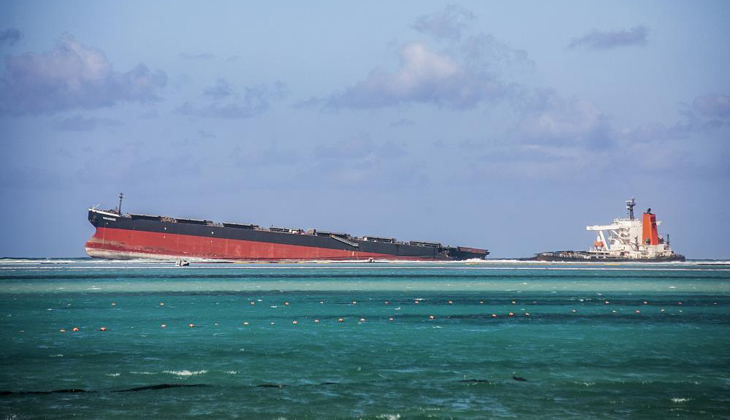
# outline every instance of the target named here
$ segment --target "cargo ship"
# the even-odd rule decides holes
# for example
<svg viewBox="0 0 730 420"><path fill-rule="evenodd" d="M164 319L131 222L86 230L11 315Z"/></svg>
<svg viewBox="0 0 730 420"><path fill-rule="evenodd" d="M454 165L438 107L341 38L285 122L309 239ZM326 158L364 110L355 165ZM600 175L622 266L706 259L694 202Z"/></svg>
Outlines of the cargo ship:
<svg viewBox="0 0 730 420"><path fill-rule="evenodd" d="M266 261L363 260L369 261L382 260L439 261L477 259L483 259L490 253L485 249L456 246L445 246L438 242L400 241L393 238L370 236L357 237L344 233L312 229L306 230L294 228L274 227L265 228L254 224L230 223L219 223L208 220L138 214L123 214L121 210L124 195L120 194L118 208L110 210L100 210L95 207L88 209L88 220L96 229L95 234L85 243L85 251L90 257L108 259L207 260L242 261Z"/></svg>
<svg viewBox="0 0 730 420"><path fill-rule="evenodd" d="M531 260L556 262L563 261L573 262L590 261L656 262L685 261L685 256L676 253L671 249L668 234L666 240L658 234L658 227L661 223L652 212L650 208L642 215L641 221L634 217L635 198L626 201L626 206L628 217L615 219L611 225L597 225L585 227L589 231L595 231L597 236L592 248L587 251L555 251L536 254ZM608 239L604 231L609 231Z"/></svg>

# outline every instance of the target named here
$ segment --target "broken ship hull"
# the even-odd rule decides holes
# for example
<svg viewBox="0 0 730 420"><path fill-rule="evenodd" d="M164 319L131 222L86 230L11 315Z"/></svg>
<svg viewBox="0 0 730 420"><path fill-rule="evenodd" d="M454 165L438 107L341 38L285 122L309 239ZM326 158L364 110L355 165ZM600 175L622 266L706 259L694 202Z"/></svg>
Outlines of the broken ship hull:
<svg viewBox="0 0 730 420"><path fill-rule="evenodd" d="M560 251L556 252L548 252L540 253L529 259L534 261L555 262L664 262L685 261L685 256L678 254L674 254L670 256L649 258L638 258L618 257L598 254L589 252L579 251Z"/></svg>
<svg viewBox="0 0 730 420"><path fill-rule="evenodd" d="M95 258L114 259L188 259L274 261L301 260L413 260L417 261L460 260L485 257L489 251L474 248L456 247L444 247L439 244L398 242L394 240L380 241L355 238L343 234L317 233L305 233L300 230L264 229L257 226L228 223L221 224L200 220L167 218L162 216L122 215L111 212L89 209L88 219L96 229L95 234L86 242L85 249L88 255Z"/></svg>

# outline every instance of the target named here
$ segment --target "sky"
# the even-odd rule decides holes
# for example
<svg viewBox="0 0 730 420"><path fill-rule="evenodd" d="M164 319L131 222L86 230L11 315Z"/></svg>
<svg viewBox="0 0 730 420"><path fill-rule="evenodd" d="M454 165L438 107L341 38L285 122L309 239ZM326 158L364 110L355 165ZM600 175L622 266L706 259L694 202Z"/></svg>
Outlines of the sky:
<svg viewBox="0 0 730 420"><path fill-rule="evenodd" d="M276 1L266 2L208 1L0 1L0 257L84 257L84 243L95 231L86 219L88 207L115 208L120 191L126 194L123 211L345 232L490 249L492 257L526 257L543 250L588 249L595 237L584 226L607 223L626 214L625 200L636 196L638 210L652 207L676 251L690 258L730 259L730 1L494 1L452 2L420 1Z"/></svg>

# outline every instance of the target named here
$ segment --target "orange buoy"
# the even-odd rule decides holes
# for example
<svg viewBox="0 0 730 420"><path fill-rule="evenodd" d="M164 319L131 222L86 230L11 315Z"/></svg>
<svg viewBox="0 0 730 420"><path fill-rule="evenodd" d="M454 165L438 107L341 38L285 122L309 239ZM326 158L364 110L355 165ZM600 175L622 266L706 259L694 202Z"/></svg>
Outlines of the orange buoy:
<svg viewBox="0 0 730 420"><path fill-rule="evenodd" d="M454 301L450 300L449 299L448 304L453 304L453 302Z"/></svg>
<svg viewBox="0 0 730 420"><path fill-rule="evenodd" d="M643 304L646 305L649 303L647 301L643 301Z"/></svg>
<svg viewBox="0 0 730 420"><path fill-rule="evenodd" d="M79 328L77 327L73 327L72 331L77 332L79 331Z"/></svg>
<svg viewBox="0 0 730 420"><path fill-rule="evenodd" d="M255 305L255 301L250 301L250 305Z"/></svg>
<svg viewBox="0 0 730 420"><path fill-rule="evenodd" d="M573 313L577 313L577 310L575 309L572 310Z"/></svg>
<svg viewBox="0 0 730 420"><path fill-rule="evenodd" d="M393 317L389 317L389 321L394 321L394 318Z"/></svg>
<svg viewBox="0 0 730 420"><path fill-rule="evenodd" d="M287 302L286 300L284 303L285 306L288 306L289 304L288 300Z"/></svg>
<svg viewBox="0 0 730 420"><path fill-rule="evenodd" d="M194 328L192 327L196 326L192 323L190 323L189 326L190 328Z"/></svg>
<svg viewBox="0 0 730 420"><path fill-rule="evenodd" d="M168 326L165 324L161 324L161 328L165 328Z"/></svg>
<svg viewBox="0 0 730 420"><path fill-rule="evenodd" d="M530 316L530 313L529 312L525 312L525 316L528 317Z"/></svg>
<svg viewBox="0 0 730 420"><path fill-rule="evenodd" d="M493 313L492 315L491 313L491 317L493 318L496 318L497 316L497 315Z"/></svg>
<svg viewBox="0 0 730 420"><path fill-rule="evenodd" d="M513 317L514 315L514 313L513 312L509 312L508 315L509 317Z"/></svg>
<svg viewBox="0 0 730 420"><path fill-rule="evenodd" d="M640 314L640 310L635 310L636 315L637 314Z"/></svg>
<svg viewBox="0 0 730 420"><path fill-rule="evenodd" d="M356 301L352 301L352 305L356 305L358 303Z"/></svg>
<svg viewBox="0 0 730 420"><path fill-rule="evenodd" d="M112 302L111 305L112 307L116 306L116 303Z"/></svg>
<svg viewBox="0 0 730 420"><path fill-rule="evenodd" d="M295 325L299 323L297 322L299 321L295 320L291 323Z"/></svg>
<svg viewBox="0 0 730 420"><path fill-rule="evenodd" d="M106 328L102 326L102 327L99 328L99 331L106 331Z"/></svg>
<svg viewBox="0 0 730 420"><path fill-rule="evenodd" d="M431 316L430 314L429 319L433 320L435 318L432 314Z"/></svg>
<svg viewBox="0 0 730 420"><path fill-rule="evenodd" d="M248 326L250 325L248 321L244 321L243 324L244 326Z"/></svg>
<svg viewBox="0 0 730 420"><path fill-rule="evenodd" d="M343 318L339 318L338 321L339 322L341 323L345 321L344 320Z"/></svg>
<svg viewBox="0 0 730 420"><path fill-rule="evenodd" d="M665 310L666 309L662 308L661 307L660 312L665 312Z"/></svg>
<svg viewBox="0 0 730 420"><path fill-rule="evenodd" d="M610 303L607 299L604 303L607 305Z"/></svg>
<svg viewBox="0 0 730 420"><path fill-rule="evenodd" d="M516 302L517 301L513 300L512 299L511 304L516 304Z"/></svg>
<svg viewBox="0 0 730 420"><path fill-rule="evenodd" d="M159 306L164 306L164 302L160 302Z"/></svg>
<svg viewBox="0 0 730 420"><path fill-rule="evenodd" d="M419 304L419 300L415 300L414 302L415 304Z"/></svg>
<svg viewBox="0 0 730 420"><path fill-rule="evenodd" d="M385 301L385 304L388 305L391 303L389 301Z"/></svg>
<svg viewBox="0 0 730 420"><path fill-rule="evenodd" d="M360 318L360 322L365 322L366 321L365 318Z"/></svg>
<svg viewBox="0 0 730 420"><path fill-rule="evenodd" d="M59 330L60 333L65 333L66 331L66 330L62 328L62 329Z"/></svg>
<svg viewBox="0 0 730 420"><path fill-rule="evenodd" d="M315 319L314 322L315 323L319 323L320 322L319 319Z"/></svg>

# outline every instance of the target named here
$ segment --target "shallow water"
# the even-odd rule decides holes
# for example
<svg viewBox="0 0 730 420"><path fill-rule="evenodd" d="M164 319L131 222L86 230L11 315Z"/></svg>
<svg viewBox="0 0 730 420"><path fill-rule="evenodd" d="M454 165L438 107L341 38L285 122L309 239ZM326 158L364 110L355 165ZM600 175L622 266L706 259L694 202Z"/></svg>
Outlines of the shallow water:
<svg viewBox="0 0 730 420"><path fill-rule="evenodd" d="M355 263L321 264L194 264L190 268L161 263L76 261L5 261L0 261L0 387L0 414L7 418L134 417L360 418L435 417L483 418L690 417L730 417L730 265L721 264L615 265L535 264L508 262L430 264ZM49 393L76 388L87 392ZM134 389L166 384L174 387Z"/></svg>

